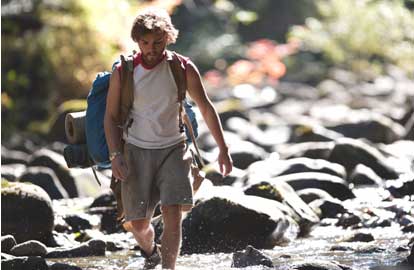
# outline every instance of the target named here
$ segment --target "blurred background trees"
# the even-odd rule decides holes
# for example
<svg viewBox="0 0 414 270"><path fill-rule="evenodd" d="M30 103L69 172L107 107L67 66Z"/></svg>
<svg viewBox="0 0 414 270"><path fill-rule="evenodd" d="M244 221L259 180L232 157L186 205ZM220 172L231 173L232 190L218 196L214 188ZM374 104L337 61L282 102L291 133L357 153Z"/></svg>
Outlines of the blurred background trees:
<svg viewBox="0 0 414 270"><path fill-rule="evenodd" d="M355 72L365 79L381 74L387 65L395 65L412 75L414 71L414 0L297 0L259 0L255 1L239 0L191 0L159 1L59 0L4 0L2 4L2 104L2 138L6 139L16 132L46 132L61 103L70 99L84 99L97 72L110 69L113 61L122 53L129 53L136 47L129 37L131 23L137 10L149 5L157 5L169 10L175 25L180 31L179 40L171 48L191 57L205 77L206 85L217 88L242 83L273 84L280 80L291 80L315 84L325 77L329 67L336 66Z"/></svg>

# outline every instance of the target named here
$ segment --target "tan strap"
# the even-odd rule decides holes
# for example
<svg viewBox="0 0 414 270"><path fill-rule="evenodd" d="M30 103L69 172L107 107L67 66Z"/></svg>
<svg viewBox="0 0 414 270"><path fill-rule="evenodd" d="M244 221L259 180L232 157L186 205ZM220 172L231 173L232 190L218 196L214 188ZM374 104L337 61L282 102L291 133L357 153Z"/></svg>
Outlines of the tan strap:
<svg viewBox="0 0 414 270"><path fill-rule="evenodd" d="M200 163L204 168L205 164L202 158L198 147L192 126L191 121L188 116L184 109L184 111L183 116L185 125L186 125L188 131L189 131L191 139L194 145L195 150Z"/></svg>
<svg viewBox="0 0 414 270"><path fill-rule="evenodd" d="M131 55L126 58L121 54L121 68L120 77L121 82L120 105L120 118L119 120L122 127L126 122L133 104L134 97L133 76L133 56Z"/></svg>
<svg viewBox="0 0 414 270"><path fill-rule="evenodd" d="M190 134L190 136L196 150L197 156L202 166L206 166L205 165L201 156L190 120L184 108L183 103L186 97L187 83L186 73L186 69L179 57L179 55L175 52L166 50L168 62L169 60L170 67L178 90L177 95L177 100L179 104L179 128L180 132L184 132L184 124L186 127Z"/></svg>

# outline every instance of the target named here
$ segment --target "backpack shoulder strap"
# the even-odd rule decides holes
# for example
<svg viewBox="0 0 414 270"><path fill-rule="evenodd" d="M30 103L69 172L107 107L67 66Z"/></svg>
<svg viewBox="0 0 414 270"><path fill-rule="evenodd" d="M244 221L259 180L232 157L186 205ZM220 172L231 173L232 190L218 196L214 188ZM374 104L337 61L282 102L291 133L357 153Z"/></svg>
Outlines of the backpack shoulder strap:
<svg viewBox="0 0 414 270"><path fill-rule="evenodd" d="M202 166L205 166L201 157L201 155L194 135L194 131L190 120L187 114L183 108L183 103L186 97L187 86L186 69L185 64L186 60L183 56L173 51L167 51L167 61L169 61L170 67L178 90L177 95L177 99L179 103L179 127L181 132L184 132L184 125L186 126L189 132L199 160Z"/></svg>
<svg viewBox="0 0 414 270"><path fill-rule="evenodd" d="M133 75L133 55L128 56L125 58L122 54L120 57L121 61L120 78L121 82L120 105L120 124L124 126L126 122L133 103L134 98Z"/></svg>
<svg viewBox="0 0 414 270"><path fill-rule="evenodd" d="M184 124L182 116L183 114L183 102L186 96L187 84L186 75L186 71L183 59L183 56L177 54L176 52L167 50L166 52L167 56L167 60L170 66L171 71L173 75L177 88L177 101L179 104L179 128L180 132L184 132Z"/></svg>
<svg viewBox="0 0 414 270"><path fill-rule="evenodd" d="M186 69L184 61L185 61L183 56L173 51L166 50L167 56L167 60L169 63L174 79L178 89L178 102L180 102L184 100L186 96L187 85L186 74Z"/></svg>

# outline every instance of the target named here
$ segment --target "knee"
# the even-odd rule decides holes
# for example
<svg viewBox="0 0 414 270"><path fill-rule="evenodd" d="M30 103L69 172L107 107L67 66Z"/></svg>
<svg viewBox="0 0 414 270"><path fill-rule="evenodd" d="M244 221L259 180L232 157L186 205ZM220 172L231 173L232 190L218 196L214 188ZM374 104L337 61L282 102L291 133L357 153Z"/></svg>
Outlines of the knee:
<svg viewBox="0 0 414 270"><path fill-rule="evenodd" d="M148 230L149 226L150 226L150 222L146 220L133 220L132 222L131 220L131 225L134 231L138 233L142 233Z"/></svg>
<svg viewBox="0 0 414 270"><path fill-rule="evenodd" d="M161 205L161 211L164 217L165 216L181 216L181 206L179 205Z"/></svg>
<svg viewBox="0 0 414 270"><path fill-rule="evenodd" d="M182 216L182 212L181 207L180 205L163 205L165 206L161 206L162 215L164 223L164 224L171 225L175 224L180 225Z"/></svg>

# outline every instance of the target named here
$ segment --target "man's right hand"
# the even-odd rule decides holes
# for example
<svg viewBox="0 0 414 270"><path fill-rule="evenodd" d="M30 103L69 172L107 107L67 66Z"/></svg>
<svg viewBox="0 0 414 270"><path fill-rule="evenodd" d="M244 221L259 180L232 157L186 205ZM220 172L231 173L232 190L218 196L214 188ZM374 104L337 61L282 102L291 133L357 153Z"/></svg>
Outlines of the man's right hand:
<svg viewBox="0 0 414 270"><path fill-rule="evenodd" d="M112 172L114 177L122 181L125 181L127 177L128 173L128 168L125 160L122 154L119 154L113 159L111 163L112 167Z"/></svg>

